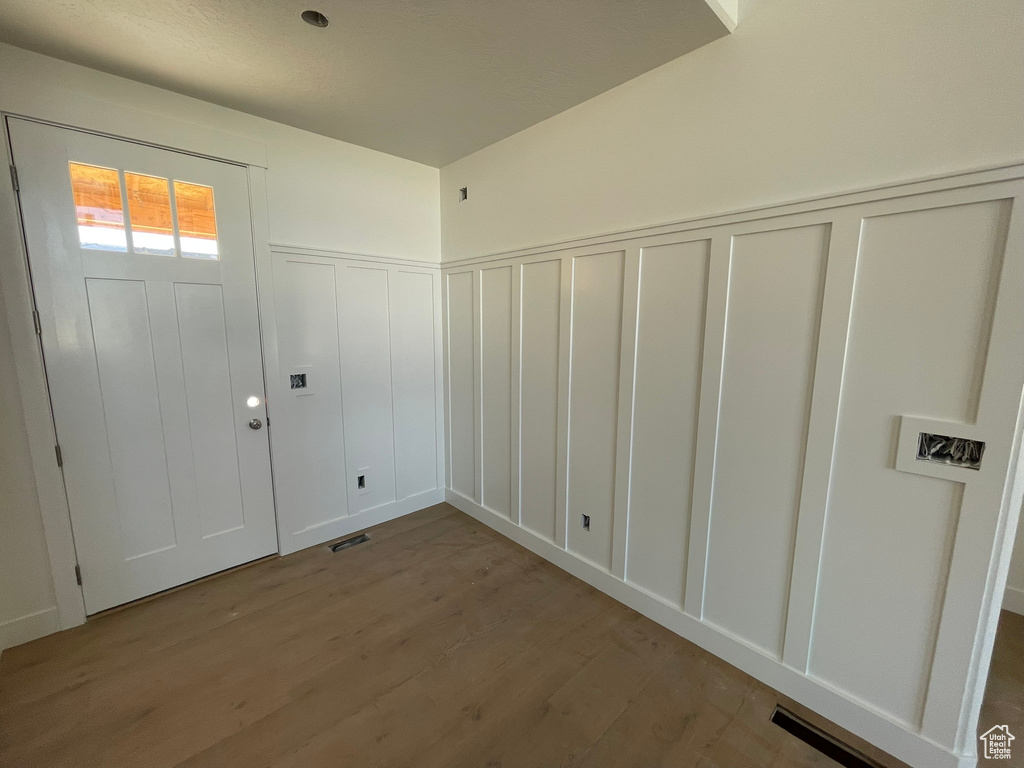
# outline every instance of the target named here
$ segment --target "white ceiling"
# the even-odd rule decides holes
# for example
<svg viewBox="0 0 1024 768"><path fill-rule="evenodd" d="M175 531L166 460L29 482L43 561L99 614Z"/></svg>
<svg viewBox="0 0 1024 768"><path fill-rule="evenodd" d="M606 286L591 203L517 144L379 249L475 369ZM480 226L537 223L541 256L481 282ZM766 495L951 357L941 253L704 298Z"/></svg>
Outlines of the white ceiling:
<svg viewBox="0 0 1024 768"><path fill-rule="evenodd" d="M440 167L562 111L728 33L718 0L240 0L1 0L0 41L151 84L346 141ZM331 26L318 30L299 19L307 7L327 14Z"/></svg>

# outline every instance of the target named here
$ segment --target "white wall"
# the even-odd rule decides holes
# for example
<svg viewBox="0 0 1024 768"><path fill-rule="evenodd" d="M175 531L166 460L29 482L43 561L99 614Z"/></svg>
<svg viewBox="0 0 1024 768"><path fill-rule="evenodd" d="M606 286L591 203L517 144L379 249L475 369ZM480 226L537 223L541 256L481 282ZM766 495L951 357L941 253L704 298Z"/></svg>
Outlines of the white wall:
<svg viewBox="0 0 1024 768"><path fill-rule="evenodd" d="M1024 6L1017 0L904 0L825 0L767 0L742 7L735 33L441 169L443 258L451 260L665 222L1024 159ZM469 200L458 203L458 188L469 187Z"/></svg>
<svg viewBox="0 0 1024 768"><path fill-rule="evenodd" d="M266 149L271 242L430 262L438 262L440 222L437 193L438 169L304 131L143 84L0 44L0 110L92 128L104 123L111 107L128 107L174 125L179 141L194 146L210 129L248 138ZM124 125L122 136L134 128Z"/></svg>
<svg viewBox="0 0 1024 768"><path fill-rule="evenodd" d="M585 240L445 266L450 501L496 529L915 766L953 766L970 759L1001 592L1024 485L1015 488L1024 369L1019 343L1024 329L1024 166ZM981 471L916 460L919 431L970 437L987 442Z"/></svg>
<svg viewBox="0 0 1024 768"><path fill-rule="evenodd" d="M6 314L0 294L0 532L0 621L0 649L22 642L58 628L58 619L45 541L21 408L20 392L14 367L9 363L13 358Z"/></svg>
<svg viewBox="0 0 1024 768"><path fill-rule="evenodd" d="M1024 615L1024 527L1019 524L1010 568L1004 600L1004 608Z"/></svg>
<svg viewBox="0 0 1024 768"><path fill-rule="evenodd" d="M323 249L327 257L369 255L402 260L412 272L439 260L438 170L422 165L302 131L186 97L0 44L0 110L119 135L160 137L159 143L265 165L269 232L265 239L279 245ZM0 311L0 529L0 649L59 627L37 495L33 480L7 315ZM410 313L394 317L389 349L396 372L393 400L397 415L392 425L391 407L377 412L357 436L343 435L341 421L307 414L336 441L368 439L385 431L399 436L394 449L409 466L408 451L428 442L423 422L433 420L436 410L408 415L409 403L422 404L430 394L412 380L422 375L422 348L409 349L409 338L396 338L402 327L436 327L418 283L407 305ZM334 467L314 479L325 502L311 514L327 515L326 506L338 492L334 510L347 516L345 467ZM425 488L423 468L416 466L407 481L403 469L391 470L398 500ZM279 303L301 305L307 298L287 283L276 298ZM15 295L20 309L28 306L27 285L5 284L6 296ZM345 522L321 527L302 540L309 543L345 529ZM4 260L20 260L22 255L9 246L18 236L12 231L3 231ZM359 371L350 369L346 387L357 387ZM285 446L286 423L282 419L277 447ZM3 274L18 273L9 261ZM408 505L388 508L392 512L408 511ZM351 395L352 408L359 407L358 395Z"/></svg>

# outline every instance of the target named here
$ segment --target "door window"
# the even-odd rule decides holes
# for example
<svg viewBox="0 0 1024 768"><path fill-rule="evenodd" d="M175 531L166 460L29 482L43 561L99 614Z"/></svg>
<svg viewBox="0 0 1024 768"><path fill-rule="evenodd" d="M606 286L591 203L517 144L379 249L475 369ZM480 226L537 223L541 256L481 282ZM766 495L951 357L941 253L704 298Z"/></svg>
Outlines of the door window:
<svg viewBox="0 0 1024 768"><path fill-rule="evenodd" d="M174 181L174 188L177 210L177 223L180 235L181 249L182 256L187 258L218 259L216 222L213 191L212 187L180 181Z"/></svg>
<svg viewBox="0 0 1024 768"><path fill-rule="evenodd" d="M69 166L80 244L82 248L209 260L219 260L215 204L213 187L187 181L175 180L140 173L71 162ZM124 209L127 200L130 243L126 232Z"/></svg>
<svg viewBox="0 0 1024 768"><path fill-rule="evenodd" d="M135 252L156 255L174 256L176 252L171 210L171 198L167 179L125 171L124 177L127 194L132 245Z"/></svg>
<svg viewBox="0 0 1024 768"><path fill-rule="evenodd" d="M127 251L119 175L118 170L71 162L70 172L81 248L118 251Z"/></svg>

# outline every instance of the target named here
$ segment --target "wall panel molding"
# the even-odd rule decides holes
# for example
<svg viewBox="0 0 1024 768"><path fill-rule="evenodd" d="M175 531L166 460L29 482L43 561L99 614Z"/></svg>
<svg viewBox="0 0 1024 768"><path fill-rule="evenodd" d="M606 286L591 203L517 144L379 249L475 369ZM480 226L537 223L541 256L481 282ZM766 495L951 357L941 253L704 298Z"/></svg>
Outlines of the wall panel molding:
<svg viewBox="0 0 1024 768"><path fill-rule="evenodd" d="M732 237L730 272L710 514L703 617L775 657L781 657L793 549L817 349L829 226L817 225L743 233Z"/></svg>
<svg viewBox="0 0 1024 768"><path fill-rule="evenodd" d="M1024 329L1024 167L1017 166L689 222L445 264L448 350L458 347L462 379L477 371L468 399L479 413L479 362L505 355L504 331L495 349L480 318L491 314L512 324L512 485L519 493L510 515L479 500L476 485L449 485L448 500L495 529L913 765L968 766L974 758L974 735L1010 552L1024 488L1020 451L1024 362L1018 348ZM897 437L902 417L911 425L927 416L988 445L981 470L921 468ZM475 446L488 437L478 421L448 418L451 445ZM467 297L466 286L479 286L511 266L513 306L506 305L504 280L496 307L481 289ZM448 370L448 408L466 408ZM476 474L492 473L486 451L475 453ZM954 305L965 312L964 321L947 327ZM590 515L591 531L582 531L580 515Z"/></svg>
<svg viewBox="0 0 1024 768"><path fill-rule="evenodd" d="M860 239L861 221L857 216L838 217L831 225L815 374L813 388L794 548L783 652L783 660L787 665L806 672L808 661L819 566L834 448L849 327L850 313Z"/></svg>
<svg viewBox="0 0 1024 768"><path fill-rule="evenodd" d="M628 518L622 535L628 539L624 579L682 608L686 577L687 553L691 523L707 295L711 240L703 239L642 248L640 255L633 382L634 389L631 407L628 503Z"/></svg>
<svg viewBox="0 0 1024 768"><path fill-rule="evenodd" d="M366 254L305 246L271 242L269 246L272 252L303 256L308 256L343 259L350 261L356 261L385 264L434 270L439 270L442 265L438 263L422 261L377 254Z"/></svg>
<svg viewBox="0 0 1024 768"><path fill-rule="evenodd" d="M337 252L312 249L272 250L268 250L273 279L260 284L265 344L270 324L272 347L265 360L280 551L285 554L344 535L436 502L437 489L445 486L441 275L435 267L349 258ZM291 389L290 374L306 373L307 387ZM366 488L357 488L360 473L366 477Z"/></svg>

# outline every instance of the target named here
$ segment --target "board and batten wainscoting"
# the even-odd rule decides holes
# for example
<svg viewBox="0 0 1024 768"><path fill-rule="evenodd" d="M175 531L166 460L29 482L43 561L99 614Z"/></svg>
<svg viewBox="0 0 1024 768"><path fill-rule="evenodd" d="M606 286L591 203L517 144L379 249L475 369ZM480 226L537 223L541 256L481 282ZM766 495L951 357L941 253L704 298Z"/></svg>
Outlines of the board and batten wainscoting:
<svg viewBox="0 0 1024 768"><path fill-rule="evenodd" d="M261 291L271 434L280 552L284 555L444 501L444 474L440 276L438 266L394 259L377 258L309 248L272 244L273 286ZM265 297L272 289L274 299L271 317Z"/></svg>
<svg viewBox="0 0 1024 768"><path fill-rule="evenodd" d="M1016 165L443 264L448 501L517 542L912 765L973 766L976 726L1022 492L1019 458L1021 394L1024 387L1024 169ZM980 470L915 460L918 430L986 441Z"/></svg>

